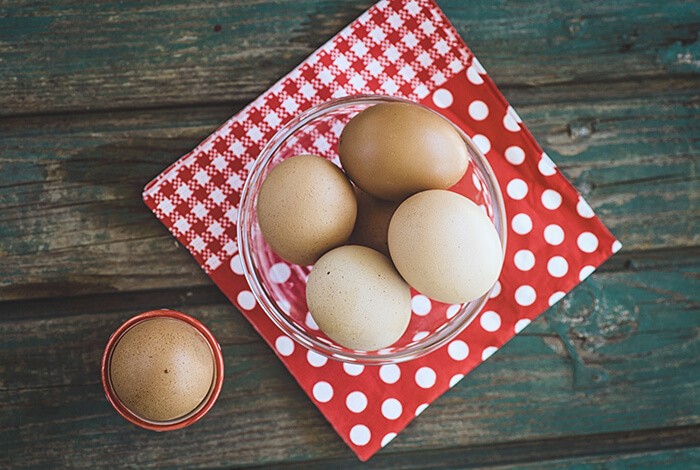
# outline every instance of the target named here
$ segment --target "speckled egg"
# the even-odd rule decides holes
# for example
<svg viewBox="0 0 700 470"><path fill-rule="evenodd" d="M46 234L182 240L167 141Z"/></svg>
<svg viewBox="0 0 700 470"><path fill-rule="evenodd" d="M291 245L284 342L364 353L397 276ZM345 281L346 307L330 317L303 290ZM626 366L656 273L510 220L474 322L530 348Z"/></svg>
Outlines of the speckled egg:
<svg viewBox="0 0 700 470"><path fill-rule="evenodd" d="M455 304L468 302L486 293L496 283L503 264L503 252L498 234L492 222L476 204L460 194L443 190L430 190L413 195L401 204L392 217L388 233L388 241L391 257L397 270L412 287L429 297L442 302Z"/></svg>
<svg viewBox="0 0 700 470"><path fill-rule="evenodd" d="M354 229L350 238L350 243L369 247L381 252L381 253L389 257L389 252L387 239L389 223L393 214L401 202L390 201L379 199L372 196L357 188L356 187L357 208L357 217Z"/></svg>
<svg viewBox="0 0 700 470"><path fill-rule="evenodd" d="M400 201L417 192L430 189L447 189L459 181L465 173L469 162L468 150L464 141L451 123L436 113L421 106L409 103L386 103L373 106L362 111L347 124L340 137L339 154L342 165L351 180L364 191L380 199Z"/></svg>
<svg viewBox="0 0 700 470"><path fill-rule="evenodd" d="M286 159L272 169L263 182L257 200L256 209L258 221L263 237L277 255L289 262L301 265L311 265L324 253L346 242L350 236L355 224L357 205L352 185L341 170L331 162L321 157L312 155L301 155Z"/></svg>
<svg viewBox="0 0 700 470"><path fill-rule="evenodd" d="M131 412L144 419L158 422L172 420L183 416L195 410L207 397L215 376L213 352L205 339L194 327L180 320L168 318L155 318L138 323L126 331L115 346L111 357L109 371L112 388L119 399Z"/></svg>
<svg viewBox="0 0 700 470"><path fill-rule="evenodd" d="M410 288L397 272L388 258L375 250L363 246L347 245L335 249L322 256L315 265L308 279L306 290L307 303L311 314L318 326L330 339L347 348L358 350L370 351L388 347L398 340L406 330L411 316L411 301Z"/></svg>

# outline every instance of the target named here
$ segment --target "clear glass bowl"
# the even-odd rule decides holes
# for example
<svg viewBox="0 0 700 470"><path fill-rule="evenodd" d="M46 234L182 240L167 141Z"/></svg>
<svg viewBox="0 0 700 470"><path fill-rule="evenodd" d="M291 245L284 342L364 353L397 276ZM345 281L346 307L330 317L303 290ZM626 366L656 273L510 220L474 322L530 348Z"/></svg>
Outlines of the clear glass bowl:
<svg viewBox="0 0 700 470"><path fill-rule="evenodd" d="M314 154L322 156L340 166L337 150L337 142L345 124L361 111L375 104L407 101L399 98L376 95L361 95L332 100L309 109L287 123L266 145L259 156L252 164L242 193L238 221L238 242L245 276L258 303L277 326L297 342L320 355L342 361L368 365L396 363L420 357L444 345L465 328L476 316L489 298L490 291L481 297L462 305L449 305L430 300L412 290L414 309L406 334L390 347L376 351L363 351L348 349L332 341L319 330L308 311L305 294L306 281L311 267L293 265L284 261L275 254L264 240L257 221L256 202L262 184L269 171L284 159L301 154ZM493 221L505 252L506 240L506 220L502 196L495 176L489 164L478 148L462 130L454 126L466 143L471 159L465 176L451 190L466 196L480 206Z"/></svg>

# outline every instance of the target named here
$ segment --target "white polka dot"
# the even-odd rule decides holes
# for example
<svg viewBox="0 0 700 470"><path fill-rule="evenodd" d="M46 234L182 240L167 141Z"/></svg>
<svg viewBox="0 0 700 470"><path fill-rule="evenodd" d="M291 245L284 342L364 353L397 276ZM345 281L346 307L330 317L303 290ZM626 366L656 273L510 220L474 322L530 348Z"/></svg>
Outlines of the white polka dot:
<svg viewBox="0 0 700 470"><path fill-rule="evenodd" d="M547 243L555 246L559 245L563 242L565 234L562 228L558 225L554 224L549 224L544 230L544 238Z"/></svg>
<svg viewBox="0 0 700 470"><path fill-rule="evenodd" d="M415 412L415 416L419 416L424 410L428 408L429 405L427 404L422 404L417 407Z"/></svg>
<svg viewBox="0 0 700 470"><path fill-rule="evenodd" d="M500 294L501 290L501 285L500 281L496 281L496 282L493 287L493 290L491 291L490 298L494 298L498 296Z"/></svg>
<svg viewBox="0 0 700 470"><path fill-rule="evenodd" d="M520 130L520 126L516 120L510 113L506 113L506 114L503 119L503 124L505 128L509 131L514 132L516 132ZM511 110L510 106L508 109Z"/></svg>
<svg viewBox="0 0 700 470"><path fill-rule="evenodd" d="M393 398L388 398L382 403L381 408L382 415L387 419L394 420L400 417L403 411L401 403L397 399Z"/></svg>
<svg viewBox="0 0 700 470"><path fill-rule="evenodd" d="M554 277L559 278L565 276L568 271L568 263L564 257L558 256L554 256L548 261L547 265L547 269L550 275Z"/></svg>
<svg viewBox="0 0 700 470"><path fill-rule="evenodd" d="M508 194L512 199L517 200L522 200L526 196L528 191L528 185L523 179L516 178L509 182L506 189Z"/></svg>
<svg viewBox="0 0 700 470"><path fill-rule="evenodd" d="M464 341L456 340L451 342L448 346L448 353L451 358L457 361L461 361L467 358L469 354L469 347Z"/></svg>
<svg viewBox="0 0 700 470"><path fill-rule="evenodd" d="M560 206L562 202L562 198L560 194L556 191L551 189L546 189L543 193L541 197L541 201L544 207L550 210L555 210Z"/></svg>
<svg viewBox="0 0 700 470"><path fill-rule="evenodd" d="M289 266L285 263L275 263L270 269L268 274L270 279L273 283L284 283L289 279L291 275L291 271Z"/></svg>
<svg viewBox="0 0 700 470"><path fill-rule="evenodd" d="M453 103L453 97L452 93L448 90L443 88L440 88L434 92L433 97L433 101L436 106L443 109L450 107Z"/></svg>
<svg viewBox="0 0 700 470"><path fill-rule="evenodd" d="M558 302L560 300L565 296L565 292L558 291L553 294L549 297L548 302L549 306L551 306Z"/></svg>
<svg viewBox="0 0 700 470"><path fill-rule="evenodd" d="M494 354L498 349L498 348L491 346L486 348L485 348L482 353L482 360L484 361L486 360Z"/></svg>
<svg viewBox="0 0 700 470"><path fill-rule="evenodd" d="M531 251L527 250L520 250L514 254L514 263L517 268L522 271L527 271L531 270L534 266L536 260L534 255Z"/></svg>
<svg viewBox="0 0 700 470"><path fill-rule="evenodd" d="M515 233L522 235L528 234L532 229L532 220L528 215L523 213L519 213L514 216L511 223L511 227Z"/></svg>
<svg viewBox="0 0 700 470"><path fill-rule="evenodd" d="M327 363L328 359L325 357L311 350L307 351L307 361L311 366L316 367L322 367Z"/></svg>
<svg viewBox="0 0 700 470"><path fill-rule="evenodd" d="M364 365L352 363L343 363L343 368L346 373L351 376L357 376L361 374L362 373L364 369Z"/></svg>
<svg viewBox="0 0 700 470"><path fill-rule="evenodd" d="M469 106L468 111L470 116L475 120L480 121L484 120L488 116L489 112L488 106L484 102L479 100L474 100Z"/></svg>
<svg viewBox="0 0 700 470"><path fill-rule="evenodd" d="M540 160L538 164L538 169L541 174L545 176L553 176L556 172L556 166L546 153L543 152Z"/></svg>
<svg viewBox="0 0 700 470"><path fill-rule="evenodd" d="M536 292L531 286L527 285L521 285L515 292L515 299L518 304L522 306L530 306L535 302L536 298Z"/></svg>
<svg viewBox="0 0 700 470"><path fill-rule="evenodd" d="M286 300L282 299L277 302L279 306L282 311L288 314L291 312L291 304Z"/></svg>
<svg viewBox="0 0 700 470"><path fill-rule="evenodd" d="M483 84L484 80L483 79L480 75L476 66L472 64L467 70L467 77L469 81L473 84L478 85Z"/></svg>
<svg viewBox="0 0 700 470"><path fill-rule="evenodd" d="M449 384L450 387L453 387L458 383L464 378L464 375L462 374L456 374L450 379Z"/></svg>
<svg viewBox="0 0 700 470"><path fill-rule="evenodd" d="M396 433L390 432L383 437L381 443L381 447L384 447L392 441L397 435Z"/></svg>
<svg viewBox="0 0 700 470"><path fill-rule="evenodd" d="M310 312L307 312L305 323L307 327L313 330L319 330L319 328L312 316Z"/></svg>
<svg viewBox="0 0 700 470"><path fill-rule="evenodd" d="M481 315L480 319L480 323L483 329L489 332L495 332L500 328L501 324L501 318L499 314L493 311L486 311Z"/></svg>
<svg viewBox="0 0 700 470"><path fill-rule="evenodd" d="M520 333L523 329L531 323L531 320L527 319L521 319L517 321L515 325L514 330L516 334Z"/></svg>
<svg viewBox="0 0 700 470"><path fill-rule="evenodd" d="M231 258L230 265L231 269L235 274L242 275L244 274L241 257L239 253Z"/></svg>
<svg viewBox="0 0 700 470"><path fill-rule="evenodd" d="M454 317L460 310L463 306L460 304L454 304L447 308L446 315L448 319L450 319Z"/></svg>
<svg viewBox="0 0 700 470"><path fill-rule="evenodd" d="M576 208L578 213L582 217L587 218L591 218L595 215L592 209L589 205L583 198L579 198Z"/></svg>
<svg viewBox="0 0 700 470"><path fill-rule="evenodd" d="M613 253L617 253L622 247L622 245L620 241L616 240L613 243L611 248Z"/></svg>
<svg viewBox="0 0 700 470"><path fill-rule="evenodd" d="M509 106L508 111L513 117L516 121L516 122L521 123L522 121L522 120L516 111L511 107L510 108Z"/></svg>
<svg viewBox="0 0 700 470"><path fill-rule="evenodd" d="M425 389L428 389L435 385L436 379L436 375L435 371L431 368L427 367L422 367L417 370L415 376L415 380L418 386Z"/></svg>
<svg viewBox="0 0 700 470"><path fill-rule="evenodd" d="M474 56L472 63L472 65L476 67L479 73L483 75L487 73L486 72L482 65L480 64L479 60L475 57Z"/></svg>
<svg viewBox="0 0 700 470"><path fill-rule="evenodd" d="M415 314L420 316L424 316L430 313L432 307L430 299L424 295L417 295L412 298L411 304L412 310Z"/></svg>
<svg viewBox="0 0 700 470"><path fill-rule="evenodd" d="M595 271L595 267L590 265L587 265L582 268L579 273L579 277L580 281L583 281Z"/></svg>
<svg viewBox="0 0 700 470"><path fill-rule="evenodd" d="M351 428L349 436L352 443L358 446L362 446L366 445L369 441L371 437L370 431L368 427L364 425L358 424Z"/></svg>
<svg viewBox="0 0 700 470"><path fill-rule="evenodd" d="M525 159L525 154L522 148L518 146L512 146L507 148L505 152L505 156L508 162L514 165L519 165L523 163Z"/></svg>
<svg viewBox="0 0 700 470"><path fill-rule="evenodd" d="M392 384L397 382L399 380L401 373L399 366L395 364L388 364L380 367L379 374L382 381L388 384Z"/></svg>
<svg viewBox="0 0 700 470"><path fill-rule="evenodd" d="M483 154L487 154L491 148L491 144L489 140L485 135L478 134L474 136L473 135L472 140L479 149Z"/></svg>
<svg viewBox="0 0 700 470"><path fill-rule="evenodd" d="M275 347L278 352L283 356L289 356L293 353L295 348L294 343L289 337L285 336L279 336L275 342Z"/></svg>
<svg viewBox="0 0 700 470"><path fill-rule="evenodd" d="M580 250L587 253L593 253L598 247L599 242L597 237L593 233L589 232L582 232L577 239L577 244Z"/></svg>
<svg viewBox="0 0 700 470"><path fill-rule="evenodd" d="M352 391L346 398L346 406L351 412L355 413L359 413L365 410L367 406L368 402L367 398L365 394L359 391Z"/></svg>
<svg viewBox="0 0 700 470"><path fill-rule="evenodd" d="M414 341L419 341L425 338L429 335L429 332L427 331L420 331L415 334L412 339Z"/></svg>
<svg viewBox="0 0 700 470"><path fill-rule="evenodd" d="M252 310L256 305L256 301L254 296L251 291L244 290L239 293L237 297L237 302L242 309L248 310Z"/></svg>
<svg viewBox="0 0 700 470"><path fill-rule="evenodd" d="M472 173L472 182L476 189L480 191L481 191L482 187L481 183L478 177L475 173Z"/></svg>
<svg viewBox="0 0 700 470"><path fill-rule="evenodd" d="M312 390L314 398L321 403L326 403L332 399L333 395L333 389L331 385L327 382L323 381L318 381L314 386Z"/></svg>

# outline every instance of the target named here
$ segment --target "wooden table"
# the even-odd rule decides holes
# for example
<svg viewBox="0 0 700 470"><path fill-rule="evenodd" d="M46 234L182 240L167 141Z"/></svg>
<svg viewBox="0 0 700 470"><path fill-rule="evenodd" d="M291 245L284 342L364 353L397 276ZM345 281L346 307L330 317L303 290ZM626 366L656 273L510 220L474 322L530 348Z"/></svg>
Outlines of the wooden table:
<svg viewBox="0 0 700 470"><path fill-rule="evenodd" d="M191 148L370 5L370 1L304 0L116 2L0 0L0 467L203 466L278 465L288 467L360 466L353 456L264 343L141 202L143 184ZM700 5L686 1L439 1L442 7L543 146L625 246L619 254L425 412L367 467L516 466L527 468L623 466L689 468L700 463L699 235L697 161L700 150ZM226 380L219 402L205 420L184 431L160 434L138 430L121 419L105 400L99 380L99 360L108 335L129 316L156 307L171 307L198 316L218 335L226 358Z"/></svg>

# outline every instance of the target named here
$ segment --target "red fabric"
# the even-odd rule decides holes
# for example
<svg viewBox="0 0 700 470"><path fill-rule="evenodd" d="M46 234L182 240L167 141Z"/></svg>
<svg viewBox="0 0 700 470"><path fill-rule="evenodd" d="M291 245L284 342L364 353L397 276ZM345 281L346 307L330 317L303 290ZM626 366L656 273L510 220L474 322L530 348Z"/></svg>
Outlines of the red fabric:
<svg viewBox="0 0 700 470"><path fill-rule="evenodd" d="M261 334L329 422L362 461L370 458L427 406L487 358L621 247L545 154L437 6L430 0L411 1L389 0L376 4L193 150L152 181L144 191L145 203L191 253L213 280ZM236 246L236 221L240 192L246 176L246 167L280 126L303 110L334 97L361 93L375 93L402 96L435 108L465 130L485 154L498 177L505 201L509 230L505 265L497 287L482 313L449 345L423 358L392 366L372 367L350 366L320 357L285 337L257 305L242 274ZM440 307L417 297L414 304L416 311ZM318 142L322 154L335 140Z"/></svg>

